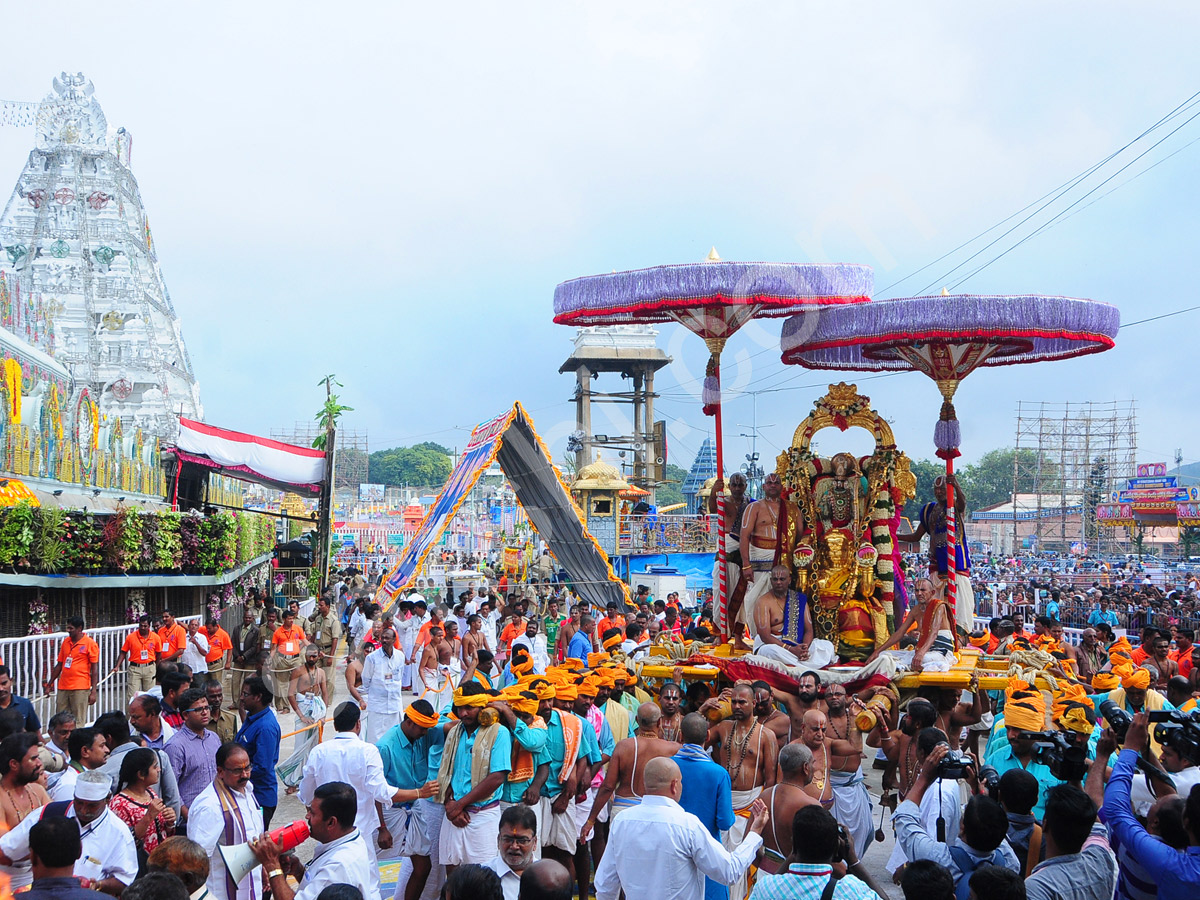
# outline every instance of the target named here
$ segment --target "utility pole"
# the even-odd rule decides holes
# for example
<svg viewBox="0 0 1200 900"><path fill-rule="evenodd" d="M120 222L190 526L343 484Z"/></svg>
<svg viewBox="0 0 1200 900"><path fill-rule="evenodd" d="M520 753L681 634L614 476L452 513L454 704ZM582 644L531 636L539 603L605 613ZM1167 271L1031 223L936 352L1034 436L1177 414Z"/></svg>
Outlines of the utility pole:
<svg viewBox="0 0 1200 900"><path fill-rule="evenodd" d="M748 496L753 499L758 499L761 495L761 486L765 476L765 472L759 461L760 457L757 447L759 426L757 426L757 392L749 394L752 398L752 425L737 424L741 428L748 427L752 429L750 433L741 432L739 436L751 438L751 452L745 456L747 463L741 467L746 476ZM774 427L767 425L762 428Z"/></svg>

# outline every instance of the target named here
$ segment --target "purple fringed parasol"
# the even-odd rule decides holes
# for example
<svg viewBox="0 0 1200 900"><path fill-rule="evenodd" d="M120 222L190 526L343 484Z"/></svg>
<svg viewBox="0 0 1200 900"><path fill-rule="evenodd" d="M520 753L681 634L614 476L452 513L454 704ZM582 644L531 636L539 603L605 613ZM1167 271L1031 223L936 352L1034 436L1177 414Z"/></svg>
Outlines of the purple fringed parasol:
<svg viewBox="0 0 1200 900"><path fill-rule="evenodd" d="M875 301L851 307L806 311L785 321L781 338L782 361L815 369L882 371L920 371L934 379L944 399L934 434L937 455L947 462L947 560L955 560L953 459L959 456L960 429L952 401L959 382L976 368L1070 358L1111 349L1120 326L1120 314L1115 306L1084 299L1034 295L939 295ZM947 580L949 603L955 612L955 577Z"/></svg>
<svg viewBox="0 0 1200 900"><path fill-rule="evenodd" d="M703 412L715 416L718 478L724 478L719 361L726 339L752 318L786 316L808 307L862 303L868 300L874 285L871 267L848 264L817 265L781 263L729 262L720 260L714 249L704 263L664 266L577 278L558 285L554 295L554 322L578 326L678 322L704 339L710 351L702 392ZM723 564L718 567L718 600L715 607L723 633L729 633ZM724 516L721 510L722 495L718 493L718 558L724 554Z"/></svg>

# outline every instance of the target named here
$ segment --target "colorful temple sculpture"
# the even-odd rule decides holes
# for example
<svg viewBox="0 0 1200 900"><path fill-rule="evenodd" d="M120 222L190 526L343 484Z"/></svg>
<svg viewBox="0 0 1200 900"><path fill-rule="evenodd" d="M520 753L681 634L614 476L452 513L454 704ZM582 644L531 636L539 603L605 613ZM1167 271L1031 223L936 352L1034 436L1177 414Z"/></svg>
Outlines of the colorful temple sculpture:
<svg viewBox="0 0 1200 900"><path fill-rule="evenodd" d="M195 418L202 416L198 387L180 327L156 257L148 219L130 166L132 137L124 128L111 129L86 77L64 73L53 80L53 89L35 108L36 141L0 218L0 443L0 470L17 475L162 498L166 489L159 453L160 442L173 438L179 414Z"/></svg>
<svg viewBox="0 0 1200 900"><path fill-rule="evenodd" d="M800 515L796 533L786 537L796 587L809 596L815 638L832 641L841 660L865 660L890 634L888 618L892 615L900 559L896 540L899 512L916 487L907 456L896 448L890 425L871 409L869 398L858 394L855 385L834 384L796 429L791 446L777 458L777 471ZM858 457L844 451L825 458L812 450L815 433L831 426L843 432L852 427L865 428L876 440L873 455Z"/></svg>

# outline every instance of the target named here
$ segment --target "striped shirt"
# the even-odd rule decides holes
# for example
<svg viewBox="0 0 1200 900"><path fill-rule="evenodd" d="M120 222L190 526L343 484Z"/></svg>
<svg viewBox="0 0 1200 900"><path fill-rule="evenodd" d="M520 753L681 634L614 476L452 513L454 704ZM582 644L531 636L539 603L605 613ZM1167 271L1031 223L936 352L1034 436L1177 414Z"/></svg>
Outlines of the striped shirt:
<svg viewBox="0 0 1200 900"><path fill-rule="evenodd" d="M832 874L832 868L827 864L810 864L792 863L786 872L759 877L750 896L750 900L819 900ZM838 881L833 893L833 900L880 900L879 896L862 881L849 873Z"/></svg>

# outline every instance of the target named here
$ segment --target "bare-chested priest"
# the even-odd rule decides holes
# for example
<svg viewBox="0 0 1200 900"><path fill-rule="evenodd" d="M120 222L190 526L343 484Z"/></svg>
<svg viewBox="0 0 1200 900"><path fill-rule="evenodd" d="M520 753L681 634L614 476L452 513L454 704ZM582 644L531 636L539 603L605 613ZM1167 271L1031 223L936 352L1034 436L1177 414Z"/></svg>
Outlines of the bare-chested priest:
<svg viewBox="0 0 1200 900"><path fill-rule="evenodd" d="M768 808L769 820L763 831L764 854L759 866L760 870L768 874L776 874L784 860L790 855L792 847L792 820L797 811L806 806L819 804L806 790L812 779L813 754L808 746L797 741L784 746L779 750L778 761L780 780L763 794L762 799Z"/></svg>
<svg viewBox="0 0 1200 900"><path fill-rule="evenodd" d="M862 758L863 736L855 724L855 707L879 692L887 691L887 687L875 686L855 697L849 696L844 685L831 683L824 692L827 711L827 737L834 741L847 743L855 752L842 756L834 754L829 774L834 803L833 811L837 821L846 827L854 844L856 853L860 859L874 837L872 822L872 806L861 765ZM883 716L877 716L874 737L881 740L886 733L887 719Z"/></svg>
<svg viewBox="0 0 1200 900"><path fill-rule="evenodd" d="M913 672L920 672L929 664L937 663L933 671L948 671L954 660L955 638L945 597L943 591L944 583L935 584L932 578L922 577L917 579L915 590L917 602L913 605L893 635L872 653L869 662L874 660L882 652L896 646L908 632L914 622L918 622L918 641L910 667Z"/></svg>
<svg viewBox="0 0 1200 900"><path fill-rule="evenodd" d="M749 504L744 514L740 538L740 551L742 558L742 576L746 585L743 603L738 620L745 624L748 635L753 638L757 630L755 622L755 607L760 597L770 590L769 572L775 566L781 564L790 568L792 555L800 529L800 514L797 505L782 498L782 484L777 473L771 472L763 482L764 498Z"/></svg>
<svg viewBox="0 0 1200 900"><path fill-rule="evenodd" d="M682 744L661 739L659 725L662 714L657 704L648 702L640 705L636 715L637 729L634 736L618 741L608 765L607 773L593 803L593 812L581 827L581 837L590 834L596 822L596 811L605 809L610 798L614 801L611 814L613 820L625 810L640 803L645 791L643 776L646 765L651 759L674 756L681 748Z"/></svg>
<svg viewBox="0 0 1200 900"><path fill-rule="evenodd" d="M860 758L860 754L849 741L832 739L829 734L828 721L824 712L814 709L805 712L798 740L813 752L813 767L812 780L806 788L807 792L825 808L830 809L834 803L831 773L844 764L847 757Z"/></svg>
<svg viewBox="0 0 1200 900"><path fill-rule="evenodd" d="M729 622L736 622L742 605L746 584L741 578L742 559L740 543L743 515L748 501L746 497L747 479L740 473L734 473L729 480L729 498L724 501L724 545L722 557L726 568L726 589ZM718 498L724 489L723 479L718 476L708 500L709 514L718 513ZM726 630L726 623L718 623ZM717 575L714 570L714 584Z"/></svg>
<svg viewBox="0 0 1200 900"><path fill-rule="evenodd" d="M790 588L791 572L785 565L777 565L770 570L770 590L759 598L754 612L755 624L754 653L790 665L797 665L809 657L808 647L812 633L812 621L807 595Z"/></svg>
<svg viewBox="0 0 1200 900"><path fill-rule="evenodd" d="M764 790L775 784L778 745L774 734L757 720L754 713L754 693L749 684L741 683L734 686L730 696L731 718L709 729L708 746L716 749L715 760L727 770L730 776L732 804L736 819L734 826L726 833L725 848L736 847L744 837L751 813L751 806ZM746 897L746 884L744 874L739 883L730 885L730 897Z"/></svg>

